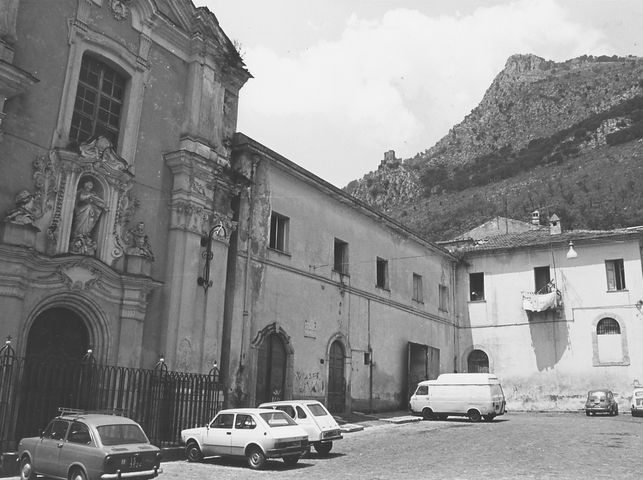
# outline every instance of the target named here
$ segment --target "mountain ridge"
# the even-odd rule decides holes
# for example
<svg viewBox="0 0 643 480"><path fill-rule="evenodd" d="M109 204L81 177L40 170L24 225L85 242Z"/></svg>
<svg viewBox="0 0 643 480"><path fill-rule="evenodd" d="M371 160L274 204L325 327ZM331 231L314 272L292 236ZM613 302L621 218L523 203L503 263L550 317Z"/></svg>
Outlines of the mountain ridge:
<svg viewBox="0 0 643 480"><path fill-rule="evenodd" d="M409 159L398 159L392 151L387 152L378 169L347 185L344 190L434 240L443 240L461 233L452 229L455 212L463 218L456 224L473 226L474 219L484 221L498 214L520 219L528 217L528 208L539 208L534 199L542 196L532 181L529 188L516 191L514 184L520 185L526 175L539 175L561 184L566 189L582 189L571 204L569 192L554 192L547 202L551 207L567 214L567 225L607 228L643 223L643 213L634 200L640 201L637 193L614 210L609 190L625 191L632 181L642 181L638 155L643 146L638 140L643 138L643 59L636 57L581 56L564 62L556 62L532 55L517 54L509 57L504 68L495 78L476 107L433 146ZM518 195L521 199L511 202L501 198L489 203L485 196L486 208L474 215L461 210L468 197L475 197L496 184L496 190ZM596 195L587 195L587 179L577 172L583 168L584 159L600 174L603 184L591 187ZM616 169L610 169L610 163L622 156L631 172L621 172L625 177L614 177ZM605 212L595 207L597 203L610 205L613 221L608 220ZM431 210L418 211L419 204ZM546 181L537 188L549 188ZM633 144L626 148L616 147L627 143ZM575 164L576 171L568 169Z"/></svg>

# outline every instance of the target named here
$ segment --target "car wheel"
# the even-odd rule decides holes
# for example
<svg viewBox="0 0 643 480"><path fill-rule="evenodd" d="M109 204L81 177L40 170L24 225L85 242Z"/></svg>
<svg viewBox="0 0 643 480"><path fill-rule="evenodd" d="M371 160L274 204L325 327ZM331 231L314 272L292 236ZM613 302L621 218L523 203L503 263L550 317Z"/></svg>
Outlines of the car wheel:
<svg viewBox="0 0 643 480"><path fill-rule="evenodd" d="M297 464L298 461L300 457L297 455L291 455L289 456L284 456L283 459L284 463L289 466L293 466L293 465Z"/></svg>
<svg viewBox="0 0 643 480"><path fill-rule="evenodd" d="M490 422L494 420L495 416L494 414L490 414L488 415L484 415L484 420L488 422Z"/></svg>
<svg viewBox="0 0 643 480"><path fill-rule="evenodd" d="M69 476L69 480L86 480L86 476L83 471L77 468L73 470L72 471Z"/></svg>
<svg viewBox="0 0 643 480"><path fill-rule="evenodd" d="M36 476L31 461L28 457L25 457L21 460L19 469L20 473L20 480L35 480Z"/></svg>
<svg viewBox="0 0 643 480"><path fill-rule="evenodd" d="M332 442L323 443L319 442L317 442L313 445L316 452L321 455L328 455L332 448Z"/></svg>
<svg viewBox="0 0 643 480"><path fill-rule="evenodd" d="M481 420L481 416L480 412L474 409L470 409L467 414L470 421L473 422L478 422Z"/></svg>
<svg viewBox="0 0 643 480"><path fill-rule="evenodd" d="M616 417L619 413L618 409L618 405L616 405L614 410L614 414Z"/></svg>
<svg viewBox="0 0 643 480"><path fill-rule="evenodd" d="M194 442L190 442L186 447L186 457L189 462L198 462L202 460L203 456L198 444Z"/></svg>
<svg viewBox="0 0 643 480"><path fill-rule="evenodd" d="M432 420L434 417L433 411L429 408L424 408L422 411L422 415L424 420Z"/></svg>
<svg viewBox="0 0 643 480"><path fill-rule="evenodd" d="M266 458L264 454L259 447L252 447L247 454L247 461L250 468L257 470L262 469L266 462Z"/></svg>

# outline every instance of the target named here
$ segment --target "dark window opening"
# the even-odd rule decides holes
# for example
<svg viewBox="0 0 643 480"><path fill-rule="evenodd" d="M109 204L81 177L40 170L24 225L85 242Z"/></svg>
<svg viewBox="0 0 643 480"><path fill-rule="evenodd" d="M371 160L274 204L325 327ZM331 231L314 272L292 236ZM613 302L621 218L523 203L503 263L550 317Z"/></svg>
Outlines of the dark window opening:
<svg viewBox="0 0 643 480"><path fill-rule="evenodd" d="M389 289L388 276L388 261L377 257L376 266L376 276L377 274L376 283L376 287L383 289Z"/></svg>
<svg viewBox="0 0 643 480"><path fill-rule="evenodd" d="M614 260L605 260L607 280L607 285L608 291L613 291L626 290L625 282L624 265L622 259L618 259Z"/></svg>
<svg viewBox="0 0 643 480"><path fill-rule="evenodd" d="M333 269L337 272L343 274L348 274L348 243L345 242L336 238L335 237L334 246L334 260Z"/></svg>
<svg viewBox="0 0 643 480"><path fill-rule="evenodd" d="M551 287L550 282L551 282L550 271L550 266L545 266L543 267L535 267L534 270L535 292L541 294L549 292Z"/></svg>
<svg viewBox="0 0 643 480"><path fill-rule="evenodd" d="M271 222L269 246L271 248L282 252L286 252L288 248L288 236L289 218L274 212L273 212L271 216Z"/></svg>
<svg viewBox="0 0 643 480"><path fill-rule="evenodd" d="M472 273L469 275L470 289L470 300L473 301L485 300L484 283L484 273L480 272L481 273Z"/></svg>
<svg viewBox="0 0 643 480"><path fill-rule="evenodd" d="M597 327L597 335L606 335L621 334L620 324L613 318L603 318L598 322Z"/></svg>

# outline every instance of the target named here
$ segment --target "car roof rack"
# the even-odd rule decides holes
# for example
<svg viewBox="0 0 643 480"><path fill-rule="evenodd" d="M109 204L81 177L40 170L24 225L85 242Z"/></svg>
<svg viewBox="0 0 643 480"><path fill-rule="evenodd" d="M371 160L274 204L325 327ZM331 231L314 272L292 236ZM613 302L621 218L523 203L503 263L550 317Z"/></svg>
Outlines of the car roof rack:
<svg viewBox="0 0 643 480"><path fill-rule="evenodd" d="M110 408L106 409L86 410L78 409L63 407L59 407L58 410L60 415L75 415L77 416L91 414L99 414L121 416L128 416L127 410L123 408Z"/></svg>

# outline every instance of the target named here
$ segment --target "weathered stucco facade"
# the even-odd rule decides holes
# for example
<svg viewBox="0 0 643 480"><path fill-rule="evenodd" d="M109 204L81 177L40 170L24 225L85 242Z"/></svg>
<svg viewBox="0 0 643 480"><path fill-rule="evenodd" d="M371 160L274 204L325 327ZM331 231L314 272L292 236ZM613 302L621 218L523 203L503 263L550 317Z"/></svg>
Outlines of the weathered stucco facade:
<svg viewBox="0 0 643 480"><path fill-rule="evenodd" d="M459 369L465 371L476 366L471 364L471 352L484 352L488 360L488 369L502 378L509 410L536 409L578 409L583 407L587 392L591 388L611 388L619 396L622 411L629 409L629 398L634 384L643 381L643 315L641 311L643 286L640 233L638 229L617 230L608 232L556 231L551 235L548 227L540 230L481 238L463 249L463 262L458 270L458 314L461 319ZM558 292L557 302L541 311L531 311L534 305L524 301L523 292L533 293L537 290L538 272L545 272ZM623 278L612 284L609 271L615 262ZM472 292L481 288L476 275L483 275L482 292L474 296ZM570 240L577 254L568 259ZM604 329L601 322L607 322L614 328Z"/></svg>
<svg viewBox="0 0 643 480"><path fill-rule="evenodd" d="M250 174L252 184L241 197L236 235L237 261L233 272L234 282L228 281L230 307L227 312L230 346L228 370L235 381L236 401L251 405L267 399L261 379L265 360L260 351L270 334L277 335L285 350L285 397L317 398L334 407L334 375L338 375L345 388L344 408L361 410L394 408L405 405L409 369L409 342L433 348L434 354L424 375L452 370L454 354L453 298L440 312L438 298L440 283L453 294L454 259L445 252L282 157L242 135L238 135L234 147L234 162ZM377 258L386 263L385 282L378 287ZM421 299L414 299L413 274L421 277ZM333 362L333 348L340 349L342 359L336 372ZM277 219L285 236L281 244L276 236Z"/></svg>
<svg viewBox="0 0 643 480"><path fill-rule="evenodd" d="M455 354L454 257L249 138L235 134L239 90L251 76L212 13L185 0L62 0L45 13L39 3L14 0L2 26L0 84L3 97L0 150L0 305L3 335L10 336L17 355L79 358L89 349L101 364L151 369L161 357L171 370L208 374L216 363L225 386L225 402L230 405L253 405L266 398L313 397L325 401L335 411L395 408L406 405L408 388L417 380L453 369Z"/></svg>

